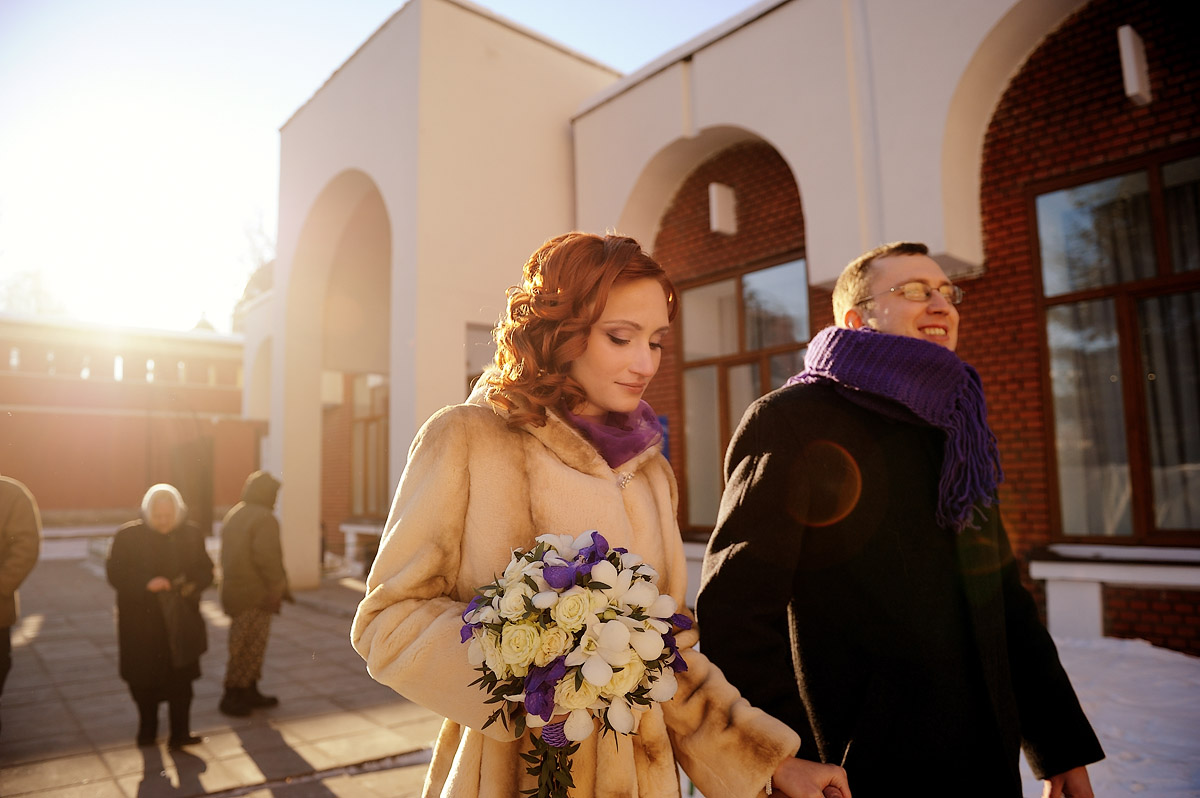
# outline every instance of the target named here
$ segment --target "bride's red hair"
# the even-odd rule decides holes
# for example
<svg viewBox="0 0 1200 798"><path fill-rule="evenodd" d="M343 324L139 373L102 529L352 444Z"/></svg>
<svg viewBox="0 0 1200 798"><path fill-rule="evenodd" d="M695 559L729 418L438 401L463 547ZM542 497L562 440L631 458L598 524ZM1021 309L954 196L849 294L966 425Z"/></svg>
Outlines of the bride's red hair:
<svg viewBox="0 0 1200 798"><path fill-rule="evenodd" d="M668 303L668 318L673 320L678 310L678 292L661 266L642 250L637 241L628 237L570 232L548 240L530 256L524 267L522 283L507 290L508 306L493 332L497 350L493 367L485 373L486 397L493 406L508 413L510 427L545 425L547 408L562 407L570 412L584 402L586 395L581 386L568 375L570 364L585 352L591 326L602 314L613 285L649 277L661 283Z"/></svg>

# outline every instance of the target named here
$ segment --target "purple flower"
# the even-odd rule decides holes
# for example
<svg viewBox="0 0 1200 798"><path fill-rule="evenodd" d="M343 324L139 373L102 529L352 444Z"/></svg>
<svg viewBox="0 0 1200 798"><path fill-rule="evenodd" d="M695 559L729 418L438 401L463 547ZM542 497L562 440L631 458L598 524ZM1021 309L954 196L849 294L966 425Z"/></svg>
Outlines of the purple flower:
<svg viewBox="0 0 1200 798"><path fill-rule="evenodd" d="M671 616L670 621L672 624L682 630L689 630L693 625L692 620L687 616L681 613L676 613Z"/></svg>
<svg viewBox="0 0 1200 798"><path fill-rule="evenodd" d="M583 548L579 551L579 555L583 560L584 563L593 564L605 558L609 551L609 545L606 539L596 530L592 530L592 544Z"/></svg>
<svg viewBox="0 0 1200 798"><path fill-rule="evenodd" d="M576 562L571 562L564 565L547 565L542 570L542 576L551 587L557 590L563 590L575 584L576 575L584 565ZM589 564L585 573L590 571L591 566Z"/></svg>
<svg viewBox="0 0 1200 798"><path fill-rule="evenodd" d="M555 687L566 673L565 657L560 656L544 667L531 666L525 678L525 695L524 704L527 712L539 716L546 722L553 716Z"/></svg>
<svg viewBox="0 0 1200 798"><path fill-rule="evenodd" d="M482 626L482 622L477 622L471 623L466 621L467 616L481 606L490 600L481 594L478 594L470 600L466 609L461 615L464 625L460 631L460 643L465 643L470 639L474 630Z"/></svg>
<svg viewBox="0 0 1200 798"><path fill-rule="evenodd" d="M664 645L671 653L668 663L672 670L677 673L687 671L688 667L679 651L674 635L670 634L664 634L663 639Z"/></svg>

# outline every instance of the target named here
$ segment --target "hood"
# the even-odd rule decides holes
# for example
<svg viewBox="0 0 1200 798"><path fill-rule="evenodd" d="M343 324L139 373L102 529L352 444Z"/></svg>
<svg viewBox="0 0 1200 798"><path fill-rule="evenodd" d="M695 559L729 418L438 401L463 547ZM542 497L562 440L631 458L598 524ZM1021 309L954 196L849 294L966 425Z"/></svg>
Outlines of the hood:
<svg viewBox="0 0 1200 798"><path fill-rule="evenodd" d="M278 491L281 485L269 472L260 470L253 473L248 477L242 491L242 499L248 503L256 504L270 508L274 507Z"/></svg>

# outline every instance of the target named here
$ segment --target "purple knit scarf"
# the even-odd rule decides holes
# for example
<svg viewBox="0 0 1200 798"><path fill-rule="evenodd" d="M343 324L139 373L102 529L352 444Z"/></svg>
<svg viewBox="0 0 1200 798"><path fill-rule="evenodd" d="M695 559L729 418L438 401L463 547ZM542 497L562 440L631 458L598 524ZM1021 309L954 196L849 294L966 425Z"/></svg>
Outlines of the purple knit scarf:
<svg viewBox="0 0 1200 798"><path fill-rule="evenodd" d="M813 338L805 354L805 369L788 380L788 384L827 382L835 384L847 398L876 412L910 422L918 419L947 433L939 485L938 523L957 532L973 526L976 503L989 506L995 501L997 484L1003 479L996 439L989 426L981 381L975 369L944 347L923 340L862 329L827 327Z"/></svg>
<svg viewBox="0 0 1200 798"><path fill-rule="evenodd" d="M634 411L627 413L609 412L599 420L566 412L566 417L596 448L611 468L615 468L631 459L654 443L662 435L662 428L657 416L649 404L643 400Z"/></svg>

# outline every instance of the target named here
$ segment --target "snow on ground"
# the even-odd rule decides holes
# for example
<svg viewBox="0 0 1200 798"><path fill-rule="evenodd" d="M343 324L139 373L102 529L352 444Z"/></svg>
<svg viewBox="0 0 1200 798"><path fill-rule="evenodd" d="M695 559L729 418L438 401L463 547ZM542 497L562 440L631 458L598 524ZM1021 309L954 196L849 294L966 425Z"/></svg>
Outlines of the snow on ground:
<svg viewBox="0 0 1200 798"><path fill-rule="evenodd" d="M1160 798L1195 798L1200 795L1200 658L1156 647L1144 641L1102 638L1093 640L1056 639L1061 659L1106 753L1106 758L1088 769L1097 798L1132 795ZM1025 798L1040 798L1042 784L1034 779L1022 757Z"/></svg>
<svg viewBox="0 0 1200 798"><path fill-rule="evenodd" d="M1144 641L1107 638L1088 640L1056 639L1060 657L1106 753L1105 759L1088 767L1096 798L1133 795L1143 798L1200 798L1200 658L1156 647ZM1022 755L1023 798L1042 798L1042 782L1035 779ZM703 798L685 776L682 780L682 794L688 798Z"/></svg>

